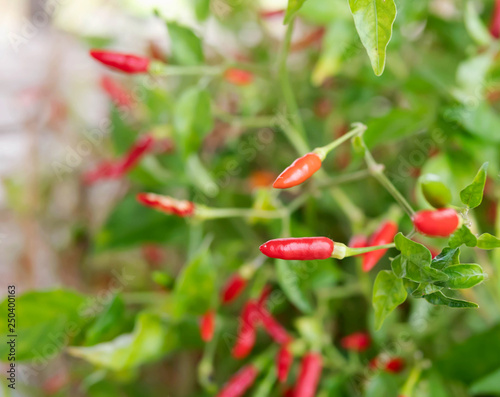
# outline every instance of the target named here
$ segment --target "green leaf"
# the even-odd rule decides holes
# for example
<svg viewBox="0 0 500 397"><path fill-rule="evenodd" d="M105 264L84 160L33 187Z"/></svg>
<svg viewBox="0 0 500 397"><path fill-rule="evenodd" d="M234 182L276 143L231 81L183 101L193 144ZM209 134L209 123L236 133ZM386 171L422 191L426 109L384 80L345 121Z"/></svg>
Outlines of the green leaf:
<svg viewBox="0 0 500 397"><path fill-rule="evenodd" d="M451 248L455 248L460 247L463 243L468 247L475 247L477 244L477 238L464 223L461 228L457 229L451 236L448 242L448 244Z"/></svg>
<svg viewBox="0 0 500 397"><path fill-rule="evenodd" d="M472 183L461 191L460 194L461 201L470 208L475 208L481 204L483 196L483 193L486 181L488 162L485 162L481 167L474 179Z"/></svg>
<svg viewBox="0 0 500 397"><path fill-rule="evenodd" d="M487 395L491 396L496 395L494 396L500 395L500 367L499 369L488 375L474 382L470 387L469 392L473 395L482 395L486 396Z"/></svg>
<svg viewBox="0 0 500 397"><path fill-rule="evenodd" d="M361 40L368 53L375 74L379 76L383 73L386 60L386 49L392 35L392 27L396 17L396 6L393 0L349 0L349 6L354 18L355 25Z"/></svg>
<svg viewBox="0 0 500 397"><path fill-rule="evenodd" d="M278 282L281 288L289 300L301 311L305 313L312 313L313 309L310 300L301 287L301 282L300 264L295 261L276 260L276 269Z"/></svg>
<svg viewBox="0 0 500 397"><path fill-rule="evenodd" d="M447 267L442 271L450 277L447 281L439 283L441 286L452 289L465 289L470 288L480 283L485 279L485 275L480 265L474 264L461 264Z"/></svg>
<svg viewBox="0 0 500 397"><path fill-rule="evenodd" d="M429 295L424 296L425 299L432 304L437 305L442 305L454 308L477 308L478 306L477 304L472 302L451 298L446 296L440 292L436 292Z"/></svg>
<svg viewBox="0 0 500 397"><path fill-rule="evenodd" d="M217 272L207 247L203 247L193 258L188 265L184 267L182 273L178 276L174 291L174 303L173 316L178 317L186 314L201 315L211 308L213 303L213 298L216 292L216 282Z"/></svg>
<svg viewBox="0 0 500 397"><path fill-rule="evenodd" d="M108 218L105 224L95 237L95 251L99 253L110 250L128 248L146 242L174 242L181 243L187 240L187 230L186 221L181 218L167 215L141 205L136 200L134 196L127 196L122 201L117 204Z"/></svg>
<svg viewBox="0 0 500 397"><path fill-rule="evenodd" d="M432 260L431 267L440 270L452 265L460 264L459 258L460 252L460 248L455 248L445 247L441 253Z"/></svg>
<svg viewBox="0 0 500 397"><path fill-rule="evenodd" d="M398 306L406 300L407 294L405 287L404 289L403 281L397 277L390 271L380 271L376 278L373 289L373 306L375 310L375 328L376 330L380 329L386 317Z"/></svg>
<svg viewBox="0 0 500 397"><path fill-rule="evenodd" d="M194 4L194 8L196 16L199 21L203 21L207 19L210 13L210 0L193 0Z"/></svg>
<svg viewBox="0 0 500 397"><path fill-rule="evenodd" d="M166 328L161 322L159 315L148 313L142 313L138 316L133 332L128 334L124 334L108 342L102 343L89 347L74 347L68 348L68 352L75 357L81 358L91 363L95 366L116 371L121 371L135 368L144 363L155 361L171 350L176 346L176 339L169 336Z"/></svg>
<svg viewBox="0 0 500 397"><path fill-rule="evenodd" d="M500 248L500 239L488 233L484 233L477 238L477 247L481 249L490 250L496 248Z"/></svg>
<svg viewBox="0 0 500 397"><path fill-rule="evenodd" d="M443 287L435 284L429 283L417 283L406 278L403 280L404 284L407 291L412 297L417 298L423 298L424 295L428 295L443 289Z"/></svg>
<svg viewBox="0 0 500 397"><path fill-rule="evenodd" d="M466 4L464 15L465 25L466 29L470 36L478 45L483 46L487 46L492 42L492 37L488 30L482 21L476 10L475 6L473 1L469 0Z"/></svg>
<svg viewBox="0 0 500 397"><path fill-rule="evenodd" d="M69 341L73 337L81 331L83 325L87 320L83 315L83 311L86 300L84 296L68 290L61 290L47 291L32 291L16 297L15 305L15 325L13 334L17 335L16 342L16 361L22 361L34 359L46 360L55 356ZM7 360L10 347L6 342L4 337L4 341L0 345L0 360ZM0 312L4 319L8 318L8 298L0 304ZM11 333L5 321L4 336Z"/></svg>
<svg viewBox="0 0 500 397"><path fill-rule="evenodd" d="M423 195L429 204L436 208L442 208L447 206L451 202L452 198L451 192L441 179L441 177L435 174L426 174L419 178L421 186Z"/></svg>
<svg viewBox="0 0 500 397"><path fill-rule="evenodd" d="M202 45L200 39L188 28L174 22L167 22L167 26L170 37L172 58L175 63L186 66L203 64L204 60Z"/></svg>
<svg viewBox="0 0 500 397"><path fill-rule="evenodd" d="M302 7L306 0L288 0L288 4L284 19L284 24L288 24L297 11Z"/></svg>
<svg viewBox="0 0 500 397"><path fill-rule="evenodd" d="M273 366L268 368L267 373L263 379L256 385L254 393L253 392L252 397L267 397L272 395L272 391L277 379L277 373Z"/></svg>
<svg viewBox="0 0 500 397"><path fill-rule="evenodd" d="M193 86L182 93L175 106L174 123L176 138L176 142L180 147L185 156L197 151L206 135L213 129L214 123L211 108L211 103L210 94L206 91Z"/></svg>
<svg viewBox="0 0 500 397"><path fill-rule="evenodd" d="M365 397L398 397L398 383L397 378L387 373L383 372L377 372L368 380L365 393L362 395Z"/></svg>

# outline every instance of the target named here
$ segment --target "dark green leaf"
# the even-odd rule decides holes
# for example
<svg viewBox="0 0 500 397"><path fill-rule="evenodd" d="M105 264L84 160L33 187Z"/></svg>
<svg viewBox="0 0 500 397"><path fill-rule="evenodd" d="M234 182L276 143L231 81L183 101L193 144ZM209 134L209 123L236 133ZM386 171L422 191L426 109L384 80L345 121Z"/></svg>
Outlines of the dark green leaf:
<svg viewBox="0 0 500 397"><path fill-rule="evenodd" d="M491 396L496 395L494 396L500 395L500 367L499 369L488 375L478 380L472 384L469 390L471 394L476 395Z"/></svg>
<svg viewBox="0 0 500 397"><path fill-rule="evenodd" d="M398 383L397 378L387 373L382 372L378 372L368 381L364 395L364 397L398 397Z"/></svg>
<svg viewBox="0 0 500 397"><path fill-rule="evenodd" d="M464 244L468 247L475 247L477 244L477 239L476 237L464 223L461 228L457 229L451 236L447 244L452 248L457 248Z"/></svg>
<svg viewBox="0 0 500 397"><path fill-rule="evenodd" d="M305 313L312 313L312 305L305 292L301 287L301 278L300 265L295 261L290 261L276 260L276 271L279 285L289 300L300 310Z"/></svg>
<svg viewBox="0 0 500 397"><path fill-rule="evenodd" d="M53 290L51 291L32 291L16 297L15 323L16 345L16 361L22 361L32 359L51 359L68 343L70 339L80 332L85 321L84 312L86 300L84 296L68 290ZM0 360L7 360L10 346L5 341L0 344ZM8 318L8 302L6 298L0 305L0 312L4 318ZM4 336L10 332L5 324Z"/></svg>
<svg viewBox="0 0 500 397"><path fill-rule="evenodd" d="M396 17L396 6L393 0L349 0L349 4L360 39L367 51L375 74L379 76L383 73L386 60L386 48L392 36L392 27Z"/></svg>
<svg viewBox="0 0 500 397"><path fill-rule="evenodd" d="M446 296L440 292L436 292L429 295L425 295L424 298L429 302L435 305L442 305L454 308L476 308L479 306L475 303L457 299L451 298Z"/></svg>
<svg viewBox="0 0 500 397"><path fill-rule="evenodd" d="M435 284L429 283L419 283L415 289L409 291L412 297L417 298L421 298L425 296L423 295L428 295L439 291L443 289L443 287ZM405 280L405 286L406 284L406 278ZM408 291L408 287L407 285L407 289Z"/></svg>
<svg viewBox="0 0 500 397"><path fill-rule="evenodd" d="M452 289L463 289L470 288L480 283L484 280L485 276L482 269L480 265L474 264L461 264L447 267L442 271L450 277L447 281L439 283L441 286Z"/></svg>
<svg viewBox="0 0 500 397"><path fill-rule="evenodd" d="M167 22L168 31L170 36L172 58L175 63L188 66L201 64L204 60L202 45L200 39L188 28L173 22Z"/></svg>
<svg viewBox="0 0 500 397"><path fill-rule="evenodd" d="M288 24L297 11L300 9L306 0L288 0L288 4L284 20L284 24Z"/></svg>
<svg viewBox="0 0 500 397"><path fill-rule="evenodd" d="M461 201L470 208L475 208L481 204L483 196L483 193L486 181L488 164L486 161L481 167L474 179L472 183L461 191L460 194Z"/></svg>
<svg viewBox="0 0 500 397"><path fill-rule="evenodd" d="M432 260L431 267L440 270L444 269L448 266L455 265L460 263L459 258L460 252L460 248L455 248L446 247L439 255Z"/></svg>
<svg viewBox="0 0 500 397"><path fill-rule="evenodd" d="M406 300L407 294L405 287L404 289L403 281L397 277L390 271L380 271L376 278L373 289L373 306L375 310L375 328L376 330L380 329L386 317L398 306Z"/></svg>
<svg viewBox="0 0 500 397"><path fill-rule="evenodd" d="M484 233L477 238L477 247L481 249L490 250L496 248L500 248L500 239L488 233Z"/></svg>

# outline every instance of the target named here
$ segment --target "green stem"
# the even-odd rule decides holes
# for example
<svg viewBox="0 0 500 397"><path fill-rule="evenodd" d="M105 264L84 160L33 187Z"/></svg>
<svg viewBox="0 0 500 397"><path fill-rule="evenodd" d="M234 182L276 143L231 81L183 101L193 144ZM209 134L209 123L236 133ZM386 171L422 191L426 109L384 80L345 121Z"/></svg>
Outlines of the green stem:
<svg viewBox="0 0 500 397"><path fill-rule="evenodd" d="M406 397L411 397L413 393L413 389L414 389L421 375L422 369L418 364L417 366L413 367L411 372L405 383L402 388L400 394Z"/></svg>
<svg viewBox="0 0 500 397"><path fill-rule="evenodd" d="M216 331L213 336L212 340L205 344L205 347L202 358L198 365L198 380L200 384L207 392L214 393L217 388L215 384L212 379L213 371L214 371L213 364L218 340L219 336L219 332Z"/></svg>
<svg viewBox="0 0 500 397"><path fill-rule="evenodd" d="M292 19L288 25L279 55L278 62L278 71L279 79L284 99L288 112L291 117L294 126L302 137L305 137L305 129L299 114L299 109L296 101L294 95L290 81L287 66L287 59L290 47L294 24L294 19Z"/></svg>
<svg viewBox="0 0 500 397"><path fill-rule="evenodd" d="M247 128L260 128L271 127L276 125L276 118L273 116L253 116L245 117L237 116L220 111L215 112L216 117L225 122L239 126Z"/></svg>
<svg viewBox="0 0 500 397"><path fill-rule="evenodd" d="M205 75L212 76L222 74L226 68L225 66L219 66L221 65L213 66L209 65L191 66L184 66L166 65L160 62L153 62L150 67L149 71L152 75L159 76L192 76Z"/></svg>
<svg viewBox="0 0 500 397"><path fill-rule="evenodd" d="M331 195L344 212L348 218L351 224L352 228L356 230L358 226L363 224L365 217L363 213L353 202L348 195L344 193L344 191L337 187L329 190Z"/></svg>
<svg viewBox="0 0 500 397"><path fill-rule="evenodd" d="M348 257L363 254L382 249L386 249L393 248L395 247L395 243L391 243L383 245L375 246L360 248L352 248L346 247L346 252L345 257Z"/></svg>
<svg viewBox="0 0 500 397"><path fill-rule="evenodd" d="M378 181L393 197L408 215L411 219L415 213L415 212L411 206L408 202L392 183L385 175L383 171L384 167L383 165L376 162L368 148L364 144L365 150L365 160L368 166L370 172Z"/></svg>
<svg viewBox="0 0 500 397"><path fill-rule="evenodd" d="M286 118L282 116L278 116L277 121L287 138L294 147L296 151L300 154L304 154L310 152L308 145L301 134L299 134L296 128L292 125L289 122Z"/></svg>
<svg viewBox="0 0 500 397"><path fill-rule="evenodd" d="M324 188L333 187L345 183L353 182L364 179L371 175L368 169L357 171L350 173L345 174L332 178L327 179L329 180L322 181L317 184L318 188Z"/></svg>
<svg viewBox="0 0 500 397"><path fill-rule="evenodd" d="M327 145L314 149L314 153L318 154L322 161L323 161L328 153L346 141L357 135L361 134L368 128L364 124L360 123L354 123L353 126L355 126L354 128L339 138Z"/></svg>
<svg viewBox="0 0 500 397"><path fill-rule="evenodd" d="M253 217L265 219L272 219L283 218L285 211L274 210L272 211L248 209L232 208L219 208L221 209L205 207L199 207L196 212L196 217L203 220L212 219L228 218L239 217L248 218Z"/></svg>

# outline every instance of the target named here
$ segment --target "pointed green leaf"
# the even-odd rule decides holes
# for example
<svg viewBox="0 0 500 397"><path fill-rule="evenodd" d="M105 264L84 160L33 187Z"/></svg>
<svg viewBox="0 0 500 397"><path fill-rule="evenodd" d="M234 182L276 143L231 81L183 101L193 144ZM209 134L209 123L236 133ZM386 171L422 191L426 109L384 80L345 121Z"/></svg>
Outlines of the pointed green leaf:
<svg viewBox="0 0 500 397"><path fill-rule="evenodd" d="M386 317L398 306L406 300L407 293L402 280L397 277L392 271L380 271L376 278L373 289L373 306L375 310L375 328L376 330L380 329Z"/></svg>
<svg viewBox="0 0 500 397"><path fill-rule="evenodd" d="M443 287L435 284L427 283L420 283L417 288L410 292L411 296L417 298L421 298L425 296L439 291L443 289Z"/></svg>
<svg viewBox="0 0 500 397"><path fill-rule="evenodd" d="M204 59L201 41L190 29L175 22L167 22L167 26L170 38L172 58L176 64L189 66L203 64Z"/></svg>
<svg viewBox="0 0 500 397"><path fill-rule="evenodd" d="M468 247L475 247L477 244L477 238L470 230L466 225L462 225L462 227L456 230L451 236L447 244L452 248L457 248L464 244Z"/></svg>
<svg viewBox="0 0 500 397"><path fill-rule="evenodd" d="M483 196L483 193L486 181L488 162L487 162L482 165L480 169L476 175L472 183L461 191L460 194L461 201L470 208L475 208L481 204Z"/></svg>
<svg viewBox="0 0 500 397"><path fill-rule="evenodd" d="M496 248L500 248L500 239L488 233L483 233L485 234L480 235L477 240L477 247L481 249L490 250Z"/></svg>
<svg viewBox="0 0 500 397"><path fill-rule="evenodd" d="M297 11L302 7L306 0L289 0L284 20L284 24L288 24Z"/></svg>
<svg viewBox="0 0 500 397"><path fill-rule="evenodd" d="M474 264L462 264L458 265L450 266L442 270L449 276L449 279L443 282L437 283L441 286L452 289L465 289L470 288L480 283L485 279L485 275L480 265Z"/></svg>
<svg viewBox="0 0 500 397"><path fill-rule="evenodd" d="M432 255L430 251L423 245L413 241L404 236L402 233L398 233L395 237L394 241L397 249L401 251L401 255L403 263L410 261L414 263L419 267L424 267L430 265L432 259Z"/></svg>
<svg viewBox="0 0 500 397"><path fill-rule="evenodd" d="M355 25L361 40L368 53L374 72L379 77L383 72L386 60L386 48L392 36L392 27L396 17L396 6L393 0L349 0L349 5L354 18Z"/></svg>
<svg viewBox="0 0 500 397"><path fill-rule="evenodd" d="M460 248L455 248L446 247L439 255L432 260L431 267L440 270L444 269L448 266L455 265L460 263L459 258L460 252Z"/></svg>
<svg viewBox="0 0 500 397"><path fill-rule="evenodd" d="M313 311L311 303L305 292L301 287L300 279L301 281L299 265L294 261L275 260L278 283L286 296L299 310L305 313L310 313Z"/></svg>
<svg viewBox="0 0 500 397"><path fill-rule="evenodd" d="M483 46L487 46L492 42L492 37L488 30L481 19L477 12L473 1L469 0L466 4L466 9L464 13L465 26L467 31L472 39L479 45Z"/></svg>
<svg viewBox="0 0 500 397"><path fill-rule="evenodd" d="M446 296L440 292L436 292L429 295L425 295L424 298L430 303L436 305L442 305L454 308L476 308L479 306L475 303L457 299L451 298Z"/></svg>

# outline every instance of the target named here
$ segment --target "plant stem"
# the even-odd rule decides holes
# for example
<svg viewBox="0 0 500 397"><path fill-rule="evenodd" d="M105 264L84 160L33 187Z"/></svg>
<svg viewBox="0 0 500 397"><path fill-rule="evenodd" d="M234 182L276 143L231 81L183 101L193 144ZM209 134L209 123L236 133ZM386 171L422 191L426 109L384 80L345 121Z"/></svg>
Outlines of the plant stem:
<svg viewBox="0 0 500 397"><path fill-rule="evenodd" d="M300 118L298 105L295 99L292 87L290 83L289 75L287 67L287 59L290 47L294 24L294 18L288 24L287 28L278 59L278 75L285 104L286 104L287 110L292 120L294 126L301 137L305 137L305 129Z"/></svg>
<svg viewBox="0 0 500 397"><path fill-rule="evenodd" d="M322 181L317 184L318 188L325 188L337 186L337 185L356 181L363 179L371 175L369 170L365 169L349 173L343 174L327 180Z"/></svg>
<svg viewBox="0 0 500 397"><path fill-rule="evenodd" d="M354 123L355 127L351 130L342 136L325 146L314 149L314 153L318 154L322 161L323 161L328 153L346 141L357 135L361 134L368 128L364 124L360 123Z"/></svg>
<svg viewBox="0 0 500 397"><path fill-rule="evenodd" d="M237 116L227 113L220 111L215 112L216 117L225 122L239 126L250 128L262 128L275 126L277 124L275 116L253 116L245 117Z"/></svg>
<svg viewBox="0 0 500 397"><path fill-rule="evenodd" d="M196 212L196 216L200 219L206 220L209 219L213 219L228 218L239 217L248 218L253 217L265 219L273 219L282 218L287 211L273 210L272 211L237 208L219 208L199 207Z"/></svg>
<svg viewBox="0 0 500 397"><path fill-rule="evenodd" d="M383 245L375 246L360 248L351 248L347 247L346 249L346 253L345 257L353 256L370 252L382 249L386 249L393 248L395 247L395 243L390 243Z"/></svg>
<svg viewBox="0 0 500 397"><path fill-rule="evenodd" d="M330 189L330 194L344 212L347 217L351 223L352 229L356 230L357 226L363 224L365 217L363 213L352 201L348 195L344 193L344 191L337 187Z"/></svg>
<svg viewBox="0 0 500 397"><path fill-rule="evenodd" d="M411 219L415 213L415 212L411 206L408 202L386 176L383 171L384 167L382 164L378 164L373 157L371 153L363 142L365 149L365 160L368 166L370 172L379 182L393 197L408 215Z"/></svg>
<svg viewBox="0 0 500 397"><path fill-rule="evenodd" d="M227 67L221 65L213 66L209 65L191 66L184 66L166 65L160 62L153 62L149 70L152 75L159 76L190 76L207 75L211 76L215 75L222 74Z"/></svg>
<svg viewBox="0 0 500 397"><path fill-rule="evenodd" d="M198 366L198 380L200 384L207 392L214 393L216 390L216 386L212 379L213 371L213 363L219 336L219 332L216 331L213 336L212 340L206 343L202 358Z"/></svg>

